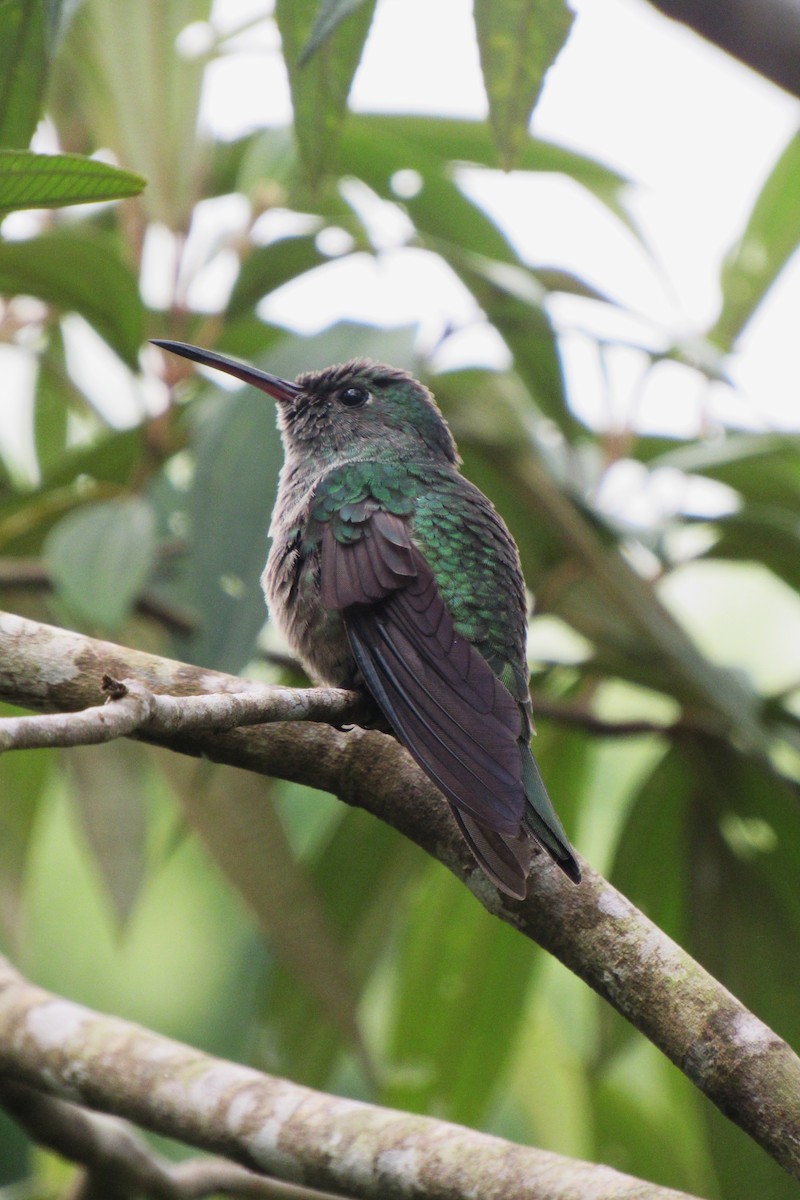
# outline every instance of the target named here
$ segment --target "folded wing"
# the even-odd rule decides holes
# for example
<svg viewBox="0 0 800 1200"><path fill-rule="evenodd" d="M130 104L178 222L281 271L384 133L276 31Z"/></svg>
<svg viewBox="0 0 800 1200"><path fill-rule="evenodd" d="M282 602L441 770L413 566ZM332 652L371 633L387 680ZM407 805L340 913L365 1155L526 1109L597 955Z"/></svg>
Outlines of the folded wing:
<svg viewBox="0 0 800 1200"><path fill-rule="evenodd" d="M410 753L453 805L465 836L492 878L514 894L524 895L526 839L520 837L525 800L519 744L523 721L519 706L478 651L457 632L429 564L412 542L407 520L375 506L350 540L336 538L330 522L326 524L322 539L321 598L326 608L341 611L357 664L373 697ZM515 842L513 850L506 845L505 837Z"/></svg>

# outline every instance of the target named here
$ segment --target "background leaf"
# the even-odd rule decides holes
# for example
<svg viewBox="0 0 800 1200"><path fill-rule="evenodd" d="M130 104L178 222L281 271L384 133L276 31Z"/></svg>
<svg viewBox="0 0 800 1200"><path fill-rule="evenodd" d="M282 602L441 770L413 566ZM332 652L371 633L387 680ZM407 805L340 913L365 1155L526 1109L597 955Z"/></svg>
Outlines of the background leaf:
<svg viewBox="0 0 800 1200"><path fill-rule="evenodd" d="M147 823L146 798L148 793L147 760L144 748L125 739L112 743L112 752L107 755L97 746L76 746L77 753L68 755L68 765L74 779L73 800L82 828L117 922L123 928L130 918L144 882L147 862ZM98 704L101 698L98 684Z"/></svg>
<svg viewBox="0 0 800 1200"><path fill-rule="evenodd" d="M800 241L800 204L797 199L800 188L800 135L795 135L789 142L766 180L754 205L740 239L730 250L721 272L722 307L716 322L707 335L718 346L730 350Z"/></svg>
<svg viewBox="0 0 800 1200"><path fill-rule="evenodd" d="M509 928L499 927L447 873L432 866L415 892L393 967L398 975L389 1043L392 1055L390 1080L384 1094L387 1105L420 1112L438 1111L451 1120L473 1124L483 1123L495 1097L495 1089L506 1072L538 959Z"/></svg>
<svg viewBox="0 0 800 1200"><path fill-rule="evenodd" d="M475 0L474 15L484 81L489 102L490 119L502 165L507 171L517 164L521 145L526 138L531 115L542 89L545 74L562 48L568 36L574 17L562 0Z"/></svg>
<svg viewBox="0 0 800 1200"><path fill-rule="evenodd" d="M320 48L344 19L362 5L366 0L321 0L318 13L309 39L300 56L299 65L303 66Z"/></svg>
<svg viewBox="0 0 800 1200"><path fill-rule="evenodd" d="M149 216L176 230L187 230L205 171L206 141L196 135L204 64L204 57L176 53L176 41L188 26L209 21L212 0L170 0L169 5L156 0L121 0L112 6L102 0L84 0L69 29L55 72L54 89L59 104L74 117L74 126L90 131L93 144L109 147L127 168L144 176L149 181L143 202ZM82 143L70 148L85 149Z"/></svg>
<svg viewBox="0 0 800 1200"><path fill-rule="evenodd" d="M41 102L46 81L52 32L49 20L49 6L46 0L6 0L0 7L0 147L26 147L39 120Z"/></svg>
<svg viewBox="0 0 800 1200"><path fill-rule="evenodd" d="M295 133L307 180L313 189L318 186L335 161L339 133L343 123L349 91L373 15L376 0L369 0L352 9L351 16L332 33L308 61L300 61L315 29L318 0L276 0L276 13L291 87Z"/></svg>
<svg viewBox="0 0 800 1200"><path fill-rule="evenodd" d="M83 507L65 517L48 535L44 548L45 559L61 599L76 616L91 627L108 632L117 632L128 616L138 595L152 572L155 552L154 523L152 511L146 502L132 498Z"/></svg>
<svg viewBox="0 0 800 1200"><path fill-rule="evenodd" d="M0 755L0 785L4 802L0 810L0 917L4 941L19 954L25 935L25 915L24 904L25 888L30 850L35 843L36 825L45 790L53 765L51 755L26 752ZM3 705L3 715L12 715Z"/></svg>
<svg viewBox="0 0 800 1200"><path fill-rule="evenodd" d="M273 784L248 773L222 768L205 768L187 760L170 766L171 780L178 783L185 812L208 847L209 854L229 878L255 916L268 942L298 984L312 993L352 1050L366 1062L367 1053L356 1018L357 994L347 968L346 948L335 936L309 874L295 854L272 799Z"/></svg>
<svg viewBox="0 0 800 1200"><path fill-rule="evenodd" d="M112 239L78 228L72 230L60 230L27 240L0 243L0 291L33 295L63 310L78 312L88 320L130 366L137 367L143 329L143 311L136 279L122 261Z"/></svg>
<svg viewBox="0 0 800 1200"><path fill-rule="evenodd" d="M0 150L0 212L39 207L58 207L84 203L118 199L139 194L147 184L143 177L96 160L74 155L55 154L45 155L22 151Z"/></svg>

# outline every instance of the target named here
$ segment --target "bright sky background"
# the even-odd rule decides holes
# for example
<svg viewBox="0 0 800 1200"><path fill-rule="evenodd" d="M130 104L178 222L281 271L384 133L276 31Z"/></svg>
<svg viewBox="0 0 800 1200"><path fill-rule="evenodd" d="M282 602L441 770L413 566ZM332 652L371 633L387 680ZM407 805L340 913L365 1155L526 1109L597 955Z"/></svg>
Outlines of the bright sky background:
<svg viewBox="0 0 800 1200"><path fill-rule="evenodd" d="M551 72L534 118L534 133L593 155L631 178L635 186L631 204L660 266L657 271L620 227L569 181L496 175L470 183L472 194L499 216L530 261L569 266L675 336L690 336L711 322L719 305L717 280L723 256L740 231L765 176L798 124L800 104L678 25L668 22L641 0L573 0L578 17L566 49ZM584 329L651 339L655 329L568 299L553 309L561 328L574 330L565 341L566 360L582 412L596 421L625 420L633 404L639 425L664 433L690 434L719 415L756 428L800 428L795 346L800 297L800 271L793 265L746 334L734 370L742 394L720 386L711 388L680 366L665 366L655 373L642 394L640 357L622 352L612 359L612 412ZM381 0L351 98L356 108L485 116L486 108L468 0ZM367 320L417 321L432 331L450 317L467 321L470 309L461 289L441 271L408 252L387 255L383 263L336 264L312 284L284 288L268 307L269 315L304 330L319 328L336 314ZM290 116L288 90L274 29L266 24L241 42L252 49L213 66L203 116L216 131L227 136ZM216 8L218 28L235 28L245 15L262 12L263 0L223 0ZM495 344L469 336L470 353L497 359Z"/></svg>

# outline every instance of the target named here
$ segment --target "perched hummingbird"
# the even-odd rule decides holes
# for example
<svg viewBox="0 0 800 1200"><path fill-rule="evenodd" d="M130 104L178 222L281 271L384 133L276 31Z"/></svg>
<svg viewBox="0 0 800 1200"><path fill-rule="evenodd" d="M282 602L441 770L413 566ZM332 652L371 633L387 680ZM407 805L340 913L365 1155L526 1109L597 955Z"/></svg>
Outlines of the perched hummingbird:
<svg viewBox="0 0 800 1200"><path fill-rule="evenodd" d="M524 899L534 843L540 844L572 880L580 882L580 869L530 751L531 711L525 653L526 599L517 546L489 500L461 474L455 441L429 390L407 372L362 359L302 374L293 383L213 352L179 342L155 340L157 346L250 383L275 398L285 455L270 531L272 543L262 581L270 613L313 679L330 686L366 689L396 735L445 796L471 850L487 875L505 894Z"/></svg>

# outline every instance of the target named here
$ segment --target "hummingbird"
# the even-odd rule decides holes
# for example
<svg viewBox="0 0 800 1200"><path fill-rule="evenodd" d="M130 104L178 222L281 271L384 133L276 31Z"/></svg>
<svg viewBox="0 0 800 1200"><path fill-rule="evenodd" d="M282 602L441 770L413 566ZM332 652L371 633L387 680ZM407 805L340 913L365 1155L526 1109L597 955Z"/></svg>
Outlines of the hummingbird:
<svg viewBox="0 0 800 1200"><path fill-rule="evenodd" d="M269 394L276 402L285 456L269 533L272 541L262 581L269 612L313 680L328 686L367 691L389 727L444 796L475 859L500 891L523 900L534 854L540 846L575 883L580 881L580 867L549 797L530 747L532 720L526 660L527 602L518 549L507 527L487 497L462 475L455 440L430 391L408 372L361 358L287 380L206 349L175 341L154 340L163 349L226 373Z"/></svg>

